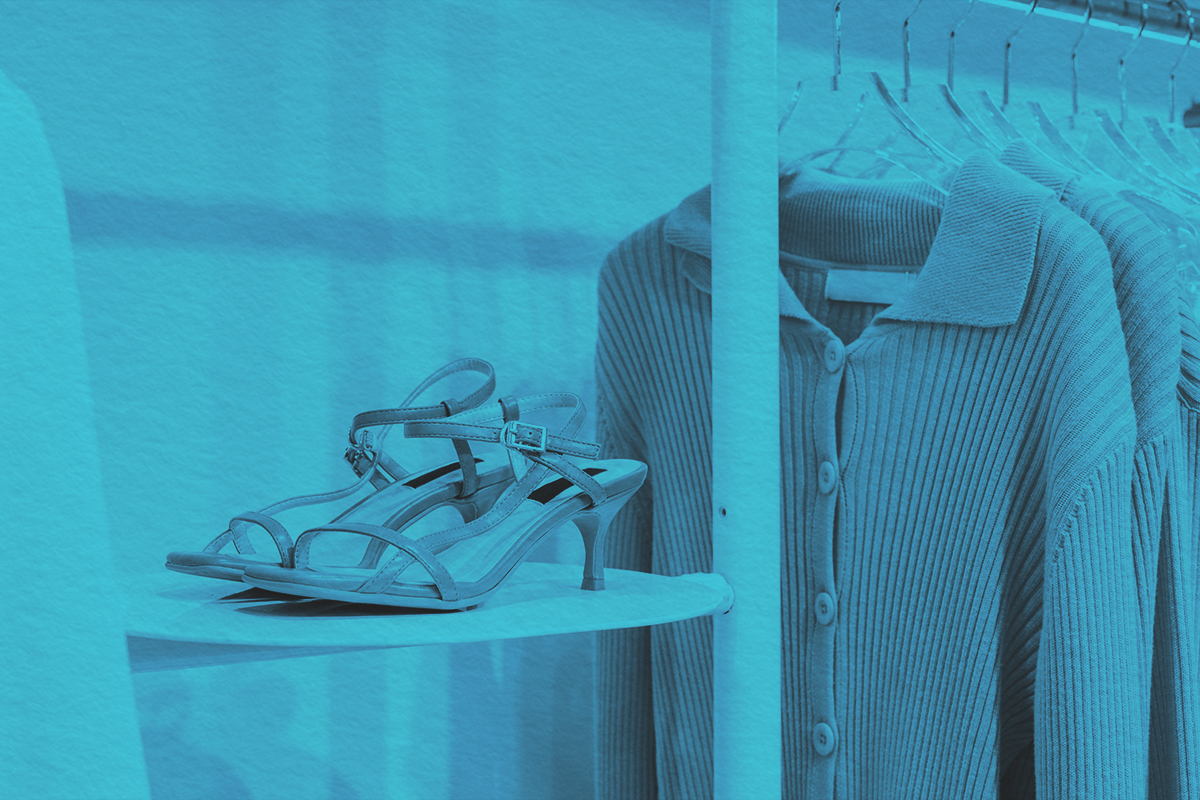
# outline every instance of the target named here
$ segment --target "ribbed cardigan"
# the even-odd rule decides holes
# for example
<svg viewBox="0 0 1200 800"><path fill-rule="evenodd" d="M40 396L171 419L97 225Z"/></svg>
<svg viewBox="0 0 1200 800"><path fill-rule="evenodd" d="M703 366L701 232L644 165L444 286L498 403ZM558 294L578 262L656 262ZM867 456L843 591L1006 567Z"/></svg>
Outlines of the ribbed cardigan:
<svg viewBox="0 0 1200 800"><path fill-rule="evenodd" d="M784 797L791 798L1005 797L1026 787L1025 754L1031 747L1040 798L1144 798L1146 761L1137 574L1130 542L1132 476L1137 427L1109 256L1095 232L1059 204L1052 193L978 153L961 168L945 201L923 183L853 181L810 171L780 183L781 329ZM608 456L640 458L650 466L649 484L614 524L607 547L611 566L670 574L711 570L711 332L707 189L624 240L601 269L597 360L599 435ZM712 708L711 623L704 619L599 635L599 784L601 798L711 797ZM823 292L829 264L920 272L908 295L890 306L828 301ZM823 756L812 741L816 724L828 724L834 747ZM823 592L836 609L818 620L814 599Z"/></svg>
<svg viewBox="0 0 1200 800"><path fill-rule="evenodd" d="M1181 365L1181 326L1196 327L1189 314L1181 319L1177 257L1152 219L1111 191L1062 169L1022 141L1007 147L1000 161L1055 192L1065 207L1080 216L1102 237L1111 257L1114 284L1128 358L1138 432L1134 461L1132 542L1137 570L1143 647L1142 671L1152 670L1152 684L1143 685L1149 740L1149 797L1162 800L1200 797L1200 636L1196 573L1200 525L1192 516L1196 486L1188 477L1200 462L1200 441L1195 435L1200 407L1187 389L1198 362L1191 347L1186 370Z"/></svg>

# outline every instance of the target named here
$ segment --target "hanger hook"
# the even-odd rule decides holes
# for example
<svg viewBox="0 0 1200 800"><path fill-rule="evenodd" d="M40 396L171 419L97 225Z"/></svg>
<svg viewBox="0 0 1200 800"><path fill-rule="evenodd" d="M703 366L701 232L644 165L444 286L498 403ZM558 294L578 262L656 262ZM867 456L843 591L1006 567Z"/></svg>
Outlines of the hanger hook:
<svg viewBox="0 0 1200 800"><path fill-rule="evenodd" d="M833 4L834 52L834 69L831 81L831 87L835 92L838 88L838 81L841 70L841 10L842 0L836 0ZM789 103L782 116L778 126L777 131L781 133L795 110L806 81L802 78L795 86Z"/></svg>
<svg viewBox="0 0 1200 800"><path fill-rule="evenodd" d="M903 57L904 91L903 101L907 102L908 98L908 92L911 85L910 64L911 49L910 45L909 28L910 19L915 13L923 0L917 0L903 21L902 28Z"/></svg>
<svg viewBox="0 0 1200 800"><path fill-rule="evenodd" d="M1080 34L1074 44L1070 53L1070 57L1072 80L1072 115L1079 115L1077 57L1079 49L1088 31L1094 9L1092 0L1086 0L1086 12L1084 17Z"/></svg>
<svg viewBox="0 0 1200 800"><path fill-rule="evenodd" d="M1140 25L1129 46L1121 56L1118 65L1118 77L1120 94L1121 127L1124 128L1127 122L1127 97L1126 74L1126 61L1138 43L1146 26L1148 19L1148 2L1142 2L1140 12Z"/></svg>
<svg viewBox="0 0 1200 800"><path fill-rule="evenodd" d="M1037 7L1039 0L1032 0L1030 4L1025 11L1021 23L1009 36L1005 42L1005 48L1003 82L1002 109L1009 105L1010 93L1010 79L1011 49L1013 40L1022 30L1030 16Z"/></svg>
<svg viewBox="0 0 1200 800"><path fill-rule="evenodd" d="M834 35L835 40L834 53L834 69L832 83L833 89L837 90L837 84L841 71L841 10L842 0L835 0L833 7Z"/></svg>
<svg viewBox="0 0 1200 800"><path fill-rule="evenodd" d="M951 29L949 34L948 57L947 84L947 88L953 91L954 87L954 69L955 47L956 37L958 30L970 14L975 4L976 0L968 0L968 5L966 10L963 14L955 23Z"/></svg>
<svg viewBox="0 0 1200 800"><path fill-rule="evenodd" d="M1176 76L1185 58L1190 51L1194 35L1194 18L1190 9L1183 0L1168 0L1168 6L1177 5L1183 10L1183 16L1187 25L1188 33L1184 48L1171 70L1169 78L1169 121L1172 125L1175 121L1176 101Z"/></svg>

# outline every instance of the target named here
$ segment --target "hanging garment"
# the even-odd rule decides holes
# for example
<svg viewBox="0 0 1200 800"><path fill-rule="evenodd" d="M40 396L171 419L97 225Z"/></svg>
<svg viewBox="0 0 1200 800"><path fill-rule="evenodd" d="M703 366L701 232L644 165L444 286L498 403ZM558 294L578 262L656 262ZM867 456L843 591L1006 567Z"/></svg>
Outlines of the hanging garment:
<svg viewBox="0 0 1200 800"><path fill-rule="evenodd" d="M1176 255L1167 245L1158 226L1144 214L1103 187L1060 168L1022 141L1008 147L999 160L1053 191L1066 208L1083 218L1103 239L1111 256L1115 289L1128 356L1138 435L1134 464L1132 541L1138 580L1143 674L1152 674L1152 684L1144 684L1143 713L1148 723L1150 757L1148 781L1150 798L1187 798L1200 796L1200 629L1197 625L1196 549L1200 542L1200 521L1193 516L1196 484L1187 482L1188 462L1200 463L1200 439L1192 438L1200 408L1179 386L1200 372L1194 351L1186 354L1191 366L1181 372L1181 325L1191 328L1195 342L1195 323L1189 314L1181 320L1179 304L1183 293L1177 275Z"/></svg>
<svg viewBox="0 0 1200 800"><path fill-rule="evenodd" d="M0 304L0 358L4 375L0 401L0 453L5 453L5 468L0 474L0 506L3 510L5 559L9 567L0 587L0 789L2 796L27 800L133 800L150 796L136 711L124 623L124 605L114 573L97 436L93 413L82 311L61 178L36 107L24 93L0 73Z"/></svg>
<svg viewBox="0 0 1200 800"><path fill-rule="evenodd" d="M1005 797L1023 775L1009 770L1033 746L1038 798L1145 797L1145 722L1142 718L1137 575L1130 546L1130 486L1137 429L1108 253L1094 231L1039 187L981 152L966 160L945 199L924 183L855 181L811 171L781 182L780 226L784 797L791 798ZM601 270L598 353L599 435L608 455L646 460L653 483L640 504L618 518L608 546L612 566L673 574L711 569L710 289L709 192L704 189L618 245ZM600 636L600 789L605 798L711 797L711 624L695 621Z"/></svg>

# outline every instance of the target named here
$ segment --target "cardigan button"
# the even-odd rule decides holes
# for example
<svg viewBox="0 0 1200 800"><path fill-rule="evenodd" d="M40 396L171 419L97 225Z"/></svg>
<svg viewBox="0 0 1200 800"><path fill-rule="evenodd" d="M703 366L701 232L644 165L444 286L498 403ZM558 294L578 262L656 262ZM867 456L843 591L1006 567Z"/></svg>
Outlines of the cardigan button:
<svg viewBox="0 0 1200 800"><path fill-rule="evenodd" d="M838 372L842 366L844 358L844 346L839 339L833 339L826 343L824 351L825 365L826 369L832 373Z"/></svg>
<svg viewBox="0 0 1200 800"><path fill-rule="evenodd" d="M832 623L836 614L836 602L832 596L828 593L823 592L818 594L815 600L815 613L817 621L822 625L828 625Z"/></svg>
<svg viewBox="0 0 1200 800"><path fill-rule="evenodd" d="M813 732L813 742L814 748L819 755L824 756L829 756L833 751L835 747L835 734L831 726L823 722L814 725Z"/></svg>
<svg viewBox="0 0 1200 800"><path fill-rule="evenodd" d="M833 464L829 461L825 461L820 464L818 471L818 485L819 489L822 494L828 494L833 491L836 486L837 480L837 471Z"/></svg>

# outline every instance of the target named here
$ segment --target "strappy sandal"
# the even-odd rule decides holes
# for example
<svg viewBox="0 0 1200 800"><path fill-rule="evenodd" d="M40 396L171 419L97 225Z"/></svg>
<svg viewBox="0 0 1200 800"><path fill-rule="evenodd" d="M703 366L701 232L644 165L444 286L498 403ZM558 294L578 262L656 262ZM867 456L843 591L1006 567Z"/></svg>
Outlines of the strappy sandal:
<svg viewBox="0 0 1200 800"><path fill-rule="evenodd" d="M228 528L199 552L179 551L168 553L165 566L175 571L198 576L240 581L246 567L271 563L257 553L248 535L255 526L267 531L277 551L276 566L292 567L294 546L286 527L276 518L278 514L294 508L347 501L370 484L376 491L336 514L334 524L367 523L403 525L435 508L449 505L459 511L465 522L478 518L513 481L511 464L492 464L473 455L465 443L455 442L458 462L411 474L383 451L382 444L391 426L418 420L446 418L480 406L495 390L493 365L479 359L459 359L430 374L397 408L372 411L356 415L350 430L350 445L344 456L360 479L354 485L332 492L288 498L258 511L249 511L233 517ZM433 405L415 406L411 403L436 384L463 371L484 374L485 382L462 400L449 399ZM372 540L358 566L364 568L374 567L387 545ZM383 427L372 444L370 429ZM235 553L219 552L232 542Z"/></svg>
<svg viewBox="0 0 1200 800"><path fill-rule="evenodd" d="M343 521L305 531L297 539L293 569L259 566L247 568L242 579L251 585L286 594L368 604L430 609L465 609L477 606L497 591L542 539L565 522L572 522L582 534L586 554L582 590L603 590L603 538L613 517L642 485L647 471L644 463L624 459L600 460L583 469L569 458L596 459L599 446L573 439L584 416L581 400L573 394L549 394L501 401L502 413L485 408L437 421L408 422L405 426L406 438L446 438L503 445L509 457L519 456L527 461L525 471L480 518L415 539L395 527ZM315 539L329 532L359 533L388 548L391 557L377 569L309 567L309 552ZM535 415L555 409L571 409L570 419L555 431L519 418L521 414Z"/></svg>

